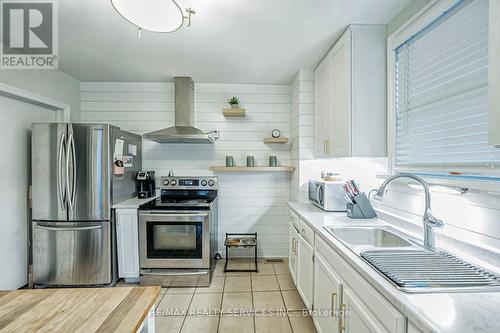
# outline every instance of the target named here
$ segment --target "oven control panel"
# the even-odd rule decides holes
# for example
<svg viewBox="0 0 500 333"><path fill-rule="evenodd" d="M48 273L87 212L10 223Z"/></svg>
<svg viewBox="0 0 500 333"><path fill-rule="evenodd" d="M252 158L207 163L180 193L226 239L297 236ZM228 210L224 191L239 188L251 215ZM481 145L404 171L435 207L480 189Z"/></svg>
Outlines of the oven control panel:
<svg viewBox="0 0 500 333"><path fill-rule="evenodd" d="M216 190L218 181L216 177L161 177L161 188L164 189L194 189L192 190L203 189Z"/></svg>

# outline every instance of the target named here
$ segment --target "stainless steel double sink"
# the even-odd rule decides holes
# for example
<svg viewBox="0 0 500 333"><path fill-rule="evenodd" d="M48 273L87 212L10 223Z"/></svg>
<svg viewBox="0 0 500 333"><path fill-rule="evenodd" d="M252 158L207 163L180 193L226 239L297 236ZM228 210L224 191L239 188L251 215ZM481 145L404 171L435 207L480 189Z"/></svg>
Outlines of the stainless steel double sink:
<svg viewBox="0 0 500 333"><path fill-rule="evenodd" d="M326 230L346 245L357 246L374 247L378 248L409 247L414 246L409 241L393 233L382 227L325 227Z"/></svg>
<svg viewBox="0 0 500 333"><path fill-rule="evenodd" d="M337 239L373 267L379 273L401 290L415 293L438 292L460 292L499 289L500 285L500 277L488 271L467 262L447 252L427 249L417 243L402 235L398 235L397 231L388 226L324 226L326 230Z"/></svg>

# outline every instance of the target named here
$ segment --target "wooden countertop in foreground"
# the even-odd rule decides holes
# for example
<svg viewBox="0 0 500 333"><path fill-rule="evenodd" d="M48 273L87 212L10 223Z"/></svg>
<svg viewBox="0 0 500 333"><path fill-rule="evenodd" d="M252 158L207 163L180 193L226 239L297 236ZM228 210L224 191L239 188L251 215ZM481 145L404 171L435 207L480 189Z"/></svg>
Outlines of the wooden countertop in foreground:
<svg viewBox="0 0 500 333"><path fill-rule="evenodd" d="M10 291L0 291L0 332L131 332L135 333L146 318L149 311L153 306L160 292L160 287L118 287L114 288L83 288L61 289L30 289Z"/></svg>

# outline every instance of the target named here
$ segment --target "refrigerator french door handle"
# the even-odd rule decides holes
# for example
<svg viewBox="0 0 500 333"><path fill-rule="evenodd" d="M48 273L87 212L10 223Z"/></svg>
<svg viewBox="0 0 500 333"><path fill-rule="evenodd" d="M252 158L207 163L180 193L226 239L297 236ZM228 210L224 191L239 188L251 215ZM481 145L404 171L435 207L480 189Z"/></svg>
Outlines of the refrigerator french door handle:
<svg viewBox="0 0 500 333"><path fill-rule="evenodd" d="M76 172L77 172L75 147L74 138L73 134L71 134L71 138L70 142L71 146L71 150L72 162L73 170L71 197L71 201L72 207L74 206L76 197Z"/></svg>
<svg viewBox="0 0 500 333"><path fill-rule="evenodd" d="M66 171L67 175L66 180L66 188L67 194L66 196L70 212L71 211L73 210L74 196L74 192L73 194L74 186L73 189L72 189L70 185L69 174L69 164L70 160L69 155L69 150L70 145L72 148L71 152L73 156L74 155L73 133L70 133L68 139L68 152L66 155ZM74 185L74 180L75 176L73 173L71 183ZM74 166L73 165L73 170L75 170ZM74 156L71 158L74 160Z"/></svg>
<svg viewBox="0 0 500 333"><path fill-rule="evenodd" d="M159 215L171 217L206 217L209 215L206 213L187 213L163 212L159 212L151 211L153 212L148 212L144 213L142 212L138 214L140 215L144 215L148 216L153 215Z"/></svg>
<svg viewBox="0 0 500 333"><path fill-rule="evenodd" d="M64 190L62 182L63 175L62 174L62 166L63 154L65 138L65 134L63 133L61 137L61 140L59 145L58 168L57 182L59 198L61 205L63 208L63 210L66 210L66 207L64 194Z"/></svg>

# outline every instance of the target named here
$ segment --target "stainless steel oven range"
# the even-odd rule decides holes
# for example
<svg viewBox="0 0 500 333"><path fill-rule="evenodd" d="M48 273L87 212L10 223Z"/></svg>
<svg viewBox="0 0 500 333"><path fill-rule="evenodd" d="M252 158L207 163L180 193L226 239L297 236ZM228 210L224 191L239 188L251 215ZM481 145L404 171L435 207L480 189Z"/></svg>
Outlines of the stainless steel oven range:
<svg viewBox="0 0 500 333"><path fill-rule="evenodd" d="M209 286L215 265L214 258L217 252L217 177L162 177L160 182L161 192L160 198L140 207L139 220L140 285L158 285L174 287Z"/></svg>

